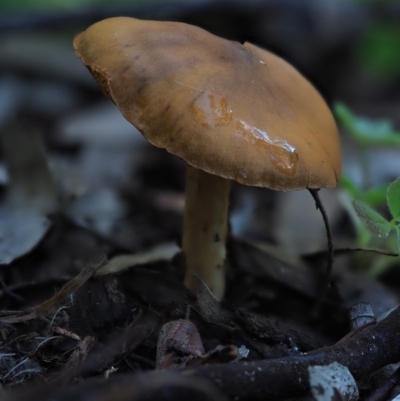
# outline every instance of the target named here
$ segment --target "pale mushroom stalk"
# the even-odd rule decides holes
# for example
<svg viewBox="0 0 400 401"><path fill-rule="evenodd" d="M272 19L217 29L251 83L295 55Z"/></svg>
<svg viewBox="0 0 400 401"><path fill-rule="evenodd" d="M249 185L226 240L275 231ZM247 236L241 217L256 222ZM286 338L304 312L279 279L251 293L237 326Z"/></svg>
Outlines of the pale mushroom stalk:
<svg viewBox="0 0 400 401"><path fill-rule="evenodd" d="M185 284L192 292L196 293L196 285L193 274L197 274L208 286L214 295L219 299L223 298L225 287L225 272L226 242L228 227L228 216L230 185L230 180L214 175L187 165L186 180L185 208L182 246L186 264Z"/></svg>

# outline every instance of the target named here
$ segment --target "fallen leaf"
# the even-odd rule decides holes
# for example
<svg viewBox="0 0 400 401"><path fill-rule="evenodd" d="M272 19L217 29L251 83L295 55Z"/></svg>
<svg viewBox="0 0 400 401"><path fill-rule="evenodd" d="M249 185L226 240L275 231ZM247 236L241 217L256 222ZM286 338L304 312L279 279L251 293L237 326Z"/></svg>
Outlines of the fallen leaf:
<svg viewBox="0 0 400 401"><path fill-rule="evenodd" d="M9 177L9 186L4 200L0 207L0 264L9 264L15 259L31 251L40 241L48 230L51 224L50 220L47 216L56 209L56 189L47 162L39 134L35 132L26 132L17 127L11 127L4 130L2 136L2 144Z"/></svg>

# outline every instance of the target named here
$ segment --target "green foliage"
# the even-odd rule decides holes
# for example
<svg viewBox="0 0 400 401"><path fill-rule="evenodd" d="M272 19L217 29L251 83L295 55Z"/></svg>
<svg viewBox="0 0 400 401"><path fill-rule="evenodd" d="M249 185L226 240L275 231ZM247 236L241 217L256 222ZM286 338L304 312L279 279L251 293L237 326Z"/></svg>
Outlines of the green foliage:
<svg viewBox="0 0 400 401"><path fill-rule="evenodd" d="M400 147L400 133L393 130L391 123L385 120L375 121L357 116L342 103L337 103L334 108L336 117L349 135L359 146L359 151L356 155L358 158L362 174L362 181L360 185L345 175L340 182L343 191L340 195L341 203L347 212L356 231L356 246L362 248L381 246L386 249L395 249L400 250L400 178L390 184L386 183L371 188L369 184L369 170L370 164L369 153L370 147L377 146ZM382 255L376 255L372 258L364 259L360 254L356 265L363 266L364 273L372 277L378 276L396 263L396 259L386 257ZM370 206L381 208L387 206L392 215L392 219L387 219ZM394 231L398 235L390 235ZM375 233L379 238L373 237Z"/></svg>
<svg viewBox="0 0 400 401"><path fill-rule="evenodd" d="M400 222L400 178L399 178L392 183L391 183L389 187L388 186L387 200L389 209L393 217L396 221Z"/></svg>
<svg viewBox="0 0 400 401"><path fill-rule="evenodd" d="M350 178L345 175L341 178L340 183L341 187L348 193L351 198L358 199L367 204L375 206L381 205L385 203L386 199L387 188L387 184L382 184L364 191L362 191L358 185Z"/></svg>
<svg viewBox="0 0 400 401"><path fill-rule="evenodd" d="M335 103L334 110L336 116L350 136L360 145L365 146L371 146L375 145L379 146L398 147L400 148L400 132L395 132L390 121L386 120L377 120L375 121L354 115L343 103Z"/></svg>
<svg viewBox="0 0 400 401"><path fill-rule="evenodd" d="M371 120L356 115L347 107L342 103L335 103L334 108L335 116L351 137L360 146L359 159L361 168L362 166L363 180L361 187L354 182L351 178L344 176L341 180L341 186L351 198L357 199L355 206L358 215L368 226L372 232L378 232L383 233L374 225L378 224L378 218L374 219L368 218L373 214L369 209L367 205L379 206L388 203L390 210L394 216L400 214L400 197L396 204L394 193L398 193L398 188L400 185L397 180L388 188L388 182L372 188L362 189L367 187L368 179L368 172L369 160L367 150L373 146L385 146L393 148L400 148L400 132L395 131L390 121L386 120Z"/></svg>
<svg viewBox="0 0 400 401"><path fill-rule="evenodd" d="M387 237L390 231L393 229L397 232L398 238L398 248L400 251L400 177L390 184L387 190L387 204L391 213L392 217L390 221L382 216L368 205L358 199L353 199L353 205L358 215L372 233L381 237Z"/></svg>
<svg viewBox="0 0 400 401"><path fill-rule="evenodd" d="M380 237L387 237L392 227L391 226L390 222L369 206L358 199L353 199L353 205L357 213L360 218L367 226L371 232Z"/></svg>
<svg viewBox="0 0 400 401"><path fill-rule="evenodd" d="M362 37L356 48L356 55L361 69L366 73L371 76L382 79L394 79L400 76L400 24L396 23L389 23L376 23L370 26Z"/></svg>

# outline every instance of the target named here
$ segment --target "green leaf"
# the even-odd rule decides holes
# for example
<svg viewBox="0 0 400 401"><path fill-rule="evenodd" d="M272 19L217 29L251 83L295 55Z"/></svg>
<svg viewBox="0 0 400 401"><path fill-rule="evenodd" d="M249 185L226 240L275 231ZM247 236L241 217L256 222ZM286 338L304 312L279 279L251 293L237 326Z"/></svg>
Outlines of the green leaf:
<svg viewBox="0 0 400 401"><path fill-rule="evenodd" d="M389 183L381 184L364 192L363 193L353 179L347 176L343 175L340 180L340 185L351 198L355 198L373 206L386 204L387 200L387 195L388 187Z"/></svg>
<svg viewBox="0 0 400 401"><path fill-rule="evenodd" d="M394 182L389 185L387 192L387 200L389 209L392 215L396 220L400 221L400 177L394 181Z"/></svg>
<svg viewBox="0 0 400 401"><path fill-rule="evenodd" d="M369 230L380 237L386 237L389 233L391 229L391 223L369 206L361 201L356 199L353 200L353 205L357 213L361 220L365 223Z"/></svg>
<svg viewBox="0 0 400 401"><path fill-rule="evenodd" d="M345 129L353 138L356 141L361 145L366 145L371 146L373 145L395 147L400 147L400 133L394 131L393 127L391 122L386 120L370 120L363 117L356 116L351 110L342 103L335 103L334 110L336 116Z"/></svg>
<svg viewBox="0 0 400 401"><path fill-rule="evenodd" d="M360 198L366 203L370 205L382 205L386 203L387 197L388 183L384 183L386 184L379 185L375 187L370 189L363 194L362 195Z"/></svg>

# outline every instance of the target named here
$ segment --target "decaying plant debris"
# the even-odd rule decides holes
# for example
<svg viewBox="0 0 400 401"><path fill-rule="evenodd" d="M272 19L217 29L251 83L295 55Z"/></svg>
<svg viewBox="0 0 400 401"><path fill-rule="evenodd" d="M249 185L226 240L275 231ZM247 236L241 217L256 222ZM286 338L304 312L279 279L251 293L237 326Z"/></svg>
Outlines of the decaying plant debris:
<svg viewBox="0 0 400 401"><path fill-rule="evenodd" d="M228 242L229 257L228 294L221 304L198 277L198 296L193 296L183 285L184 267L179 249L170 242L130 256L118 240L80 223L75 217L58 210L51 217L53 227L33 251L11 263L11 286L4 282L0 297L4 309L0 313L0 366L2 385L10 401L23 400L37 390L37 399L61 398L114 397L115 388L121 389L120 399L151 399L167 389L178 399L197 397L201 399L280 399L305 394L309 391L308 370L309 365L325 365L336 361L347 367L355 378L359 379L388 364L396 361L400 352L396 343L398 310L380 323L359 328L350 333L350 321L345 303L352 304L357 301L354 277L341 274L338 285L354 289L343 299L336 286L331 287L316 315L315 310L325 278L324 272L325 258L307 265L299 260L288 262L278 251L268 252L261 246L230 235ZM388 291L372 281L363 285L362 299L381 293L380 303L386 310L396 302ZM79 262L73 279L59 274L74 261ZM60 270L46 275L46 266L55 266L60 260ZM173 239L179 227L177 223L164 238ZM32 271L31 266L38 266L37 271ZM378 303L372 299L375 310Z"/></svg>
<svg viewBox="0 0 400 401"><path fill-rule="evenodd" d="M354 236L336 190L319 192L332 228L334 261L330 285L321 304L321 295L326 285L326 239L323 224L310 195L301 191L283 196L271 191L233 185L227 246L227 293L221 303L197 277L198 292L192 295L183 285L185 266L180 250L184 199L184 163L159 150L149 148L132 128L121 120L113 105L103 101L88 73L75 57L71 45L73 33L84 29L97 18L92 13L76 15L66 13L60 20L50 16L10 20L19 30L45 24L52 32L30 32L28 36L8 34L0 40L0 219L0 398L7 401L94 400L281 400L312 395L316 400L357 398L378 401L393 399L399 387L398 363L400 359L398 335L400 328L398 273L394 268L379 281L359 273L376 258L376 250L354 256ZM375 14L375 9L358 4L337 5L336 14L311 1L290 1L240 6L216 2L197 9L190 1L176 7L159 6L157 19L191 21L221 36L239 41L248 40L286 56L318 86L328 100L339 99L366 115L390 117L398 128L397 80L381 85L360 77L350 56L352 45ZM371 159L371 180L393 178L399 155L388 152ZM154 18L153 6L143 4L130 15L137 18ZM70 36L65 43L57 39L57 20L68 26ZM294 18L298 23L292 34L283 27ZM353 154L354 148L345 139L343 152ZM383 243L375 243L380 253L389 254ZM390 5L383 15L396 15ZM0 30L7 29L4 19L0 16ZM219 22L211 29L210 15ZM108 17L101 9L96 16ZM353 168L348 159L344 169ZM337 375L345 377L338 384Z"/></svg>
<svg viewBox="0 0 400 401"><path fill-rule="evenodd" d="M101 264L90 266L81 274L62 287L56 296L23 314L2 312L1 323L3 337L1 366L4 385L12 385L43 382L44 376L50 388L49 397L59 397L61 393L56 385L76 383L79 378L92 378L87 384L75 385L68 390L62 388L62 397L72 396L81 387L83 399L92 386L91 381L106 377L116 386L125 389L121 399L142 399L140 393L146 394L166 380L178 397L182 387L187 395L201 391L197 384L199 378L209 389L215 387L215 394L221 393L232 399L279 399L305 394L309 388L307 368L311 365L326 365L336 361L348 367L356 380L390 363L396 362L400 356L397 334L400 329L399 310L394 311L380 323L354 332L345 339L334 343L345 331L346 312L344 308L325 305L324 313L329 313L338 330L335 336L322 335L316 330L306 329L299 323L289 323L279 319L269 319L250 312L245 308L233 310L222 305L217 312L206 310L213 303L202 301L200 305L190 296L181 282L181 276L170 262L146 267L135 267L116 274L95 276L95 271ZM155 353L175 352L175 360L180 360L179 371L175 373L153 372ZM184 345L177 335L183 326L178 319L191 325L190 330L200 331L190 341L199 343L200 353ZM132 369L148 371L137 377L119 376L114 372L126 372ZM170 321L169 325L178 324L177 329L160 330L164 321ZM172 336L168 347L158 339L160 333L164 336ZM231 350L223 349L212 351L216 344L230 344ZM299 293L291 296L307 304L307 295ZM8 400L25 399L24 390L17 397L10 393ZM212 358L204 355L203 345L211 352ZM240 347L248 349L248 354L234 350ZM240 247L240 242L232 240L231 246ZM203 358L208 358L206 366L200 366ZM306 316L303 309L303 319L310 321L311 315ZM165 357L161 367L168 367ZM277 264L283 266L277 259L271 259ZM298 380L291 381L294 373ZM205 319L201 315L214 317ZM100 397L107 398L107 392ZM218 322L217 315L223 316Z"/></svg>

